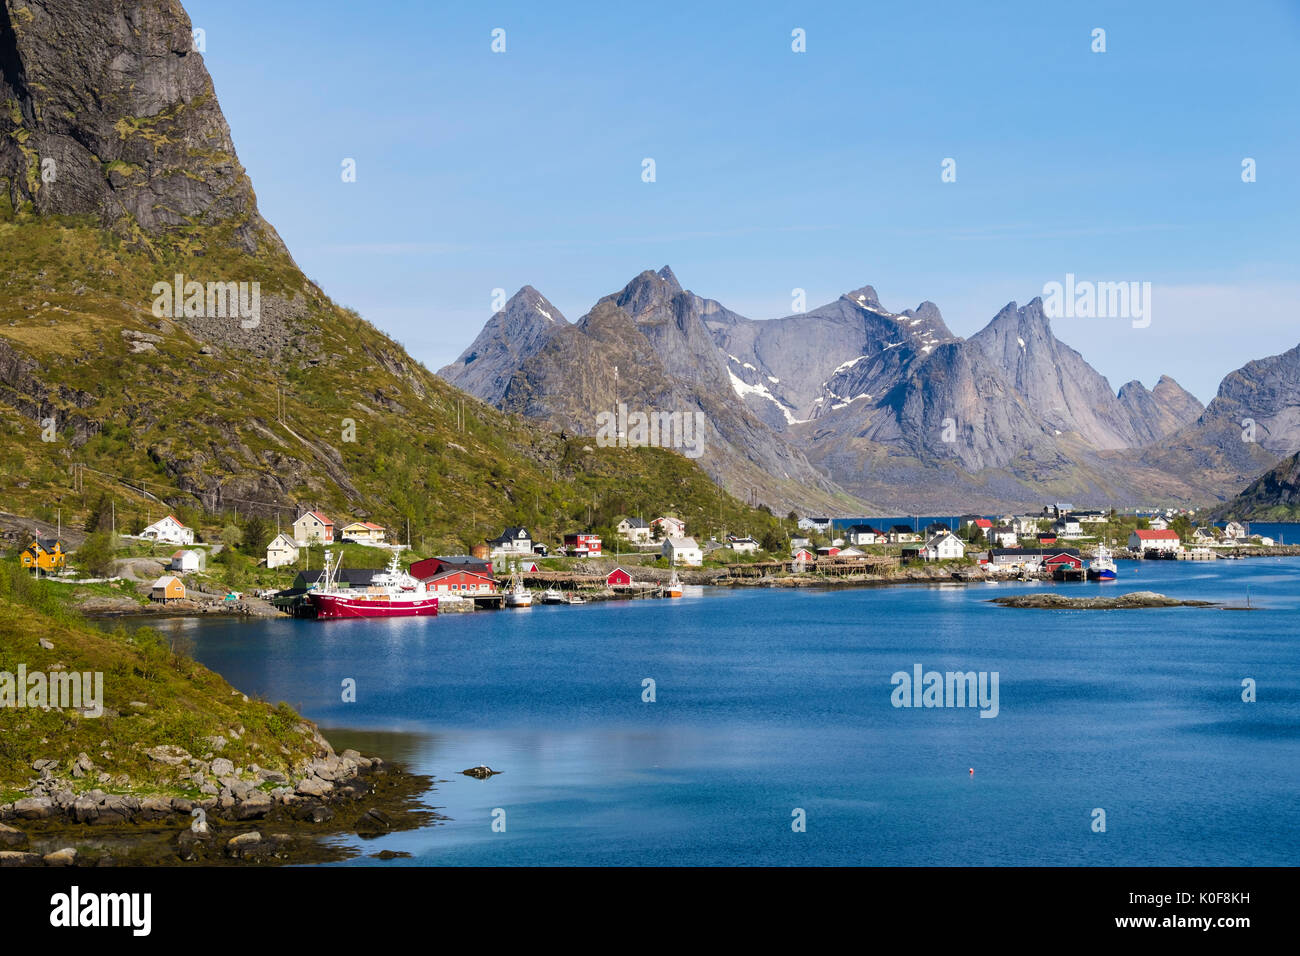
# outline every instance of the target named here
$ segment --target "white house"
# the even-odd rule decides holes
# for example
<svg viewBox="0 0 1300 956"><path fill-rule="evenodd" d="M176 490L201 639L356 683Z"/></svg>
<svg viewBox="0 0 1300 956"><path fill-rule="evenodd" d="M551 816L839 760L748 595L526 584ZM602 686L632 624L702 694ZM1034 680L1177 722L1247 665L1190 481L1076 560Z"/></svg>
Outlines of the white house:
<svg viewBox="0 0 1300 956"><path fill-rule="evenodd" d="M1018 537L1028 537L1036 534L1039 529L1039 517L1031 515L1022 515L1014 518L1010 523L1011 528L1013 529Z"/></svg>
<svg viewBox="0 0 1300 956"><path fill-rule="evenodd" d="M1013 548L1017 546L1020 536L1014 527L1009 525L1000 525L988 531L986 535L992 546L1002 548Z"/></svg>
<svg viewBox="0 0 1300 956"><path fill-rule="evenodd" d="M832 529L832 519L821 517L803 517L798 520L797 527L803 530L810 530L825 534L829 534Z"/></svg>
<svg viewBox="0 0 1300 956"><path fill-rule="evenodd" d="M1225 538L1236 540L1244 540L1247 536L1247 530L1244 525L1236 521L1229 521L1223 529Z"/></svg>
<svg viewBox="0 0 1300 956"><path fill-rule="evenodd" d="M293 537L298 546L303 546L314 543L328 545L334 543L334 527L333 522L321 513L315 510L306 512L293 523L294 532Z"/></svg>
<svg viewBox="0 0 1300 956"><path fill-rule="evenodd" d="M1169 527L1169 521L1162 515L1158 515L1149 519L1148 523L1150 530L1167 530Z"/></svg>
<svg viewBox="0 0 1300 956"><path fill-rule="evenodd" d="M1130 535L1128 545L1131 551L1141 551L1176 552L1181 549L1181 541L1177 532L1170 530L1148 530L1141 529L1133 531Z"/></svg>
<svg viewBox="0 0 1300 956"><path fill-rule="evenodd" d="M869 525L853 525L846 530L846 539L849 544L856 546L880 544L887 542L887 534Z"/></svg>
<svg viewBox="0 0 1300 956"><path fill-rule="evenodd" d="M930 538L924 546L923 554L926 561L959 559L965 556L965 544L950 531L944 531Z"/></svg>
<svg viewBox="0 0 1300 956"><path fill-rule="evenodd" d="M205 561L205 556L202 551L181 549L174 553L169 564L169 570L185 573L199 571L203 569Z"/></svg>
<svg viewBox="0 0 1300 956"><path fill-rule="evenodd" d="M652 530L649 524L641 518L625 517L616 525L616 531L620 537L632 543L637 544L649 542L652 536Z"/></svg>
<svg viewBox="0 0 1300 956"><path fill-rule="evenodd" d="M533 551L533 544L530 533L525 527L508 527L496 539L487 539L487 543L493 556L501 555L506 556L524 554L531 555Z"/></svg>
<svg viewBox="0 0 1300 956"><path fill-rule="evenodd" d="M662 516L652 520L650 524L655 529L665 538L680 537L685 533L686 525L683 520L669 516Z"/></svg>
<svg viewBox="0 0 1300 956"><path fill-rule="evenodd" d="M671 565L700 566L703 561L703 554L694 538L688 537L669 537L663 543L661 552L668 560Z"/></svg>
<svg viewBox="0 0 1300 956"><path fill-rule="evenodd" d="M758 551L761 544L750 536L740 537L728 535L728 547L738 553L754 553Z"/></svg>
<svg viewBox="0 0 1300 956"><path fill-rule="evenodd" d="M792 549L805 548L810 548L812 543L810 538L800 536L791 537L790 544Z"/></svg>
<svg viewBox="0 0 1300 956"><path fill-rule="evenodd" d="M286 534L280 533L268 544L266 554L266 565L268 569L295 564L299 557L299 550L295 541Z"/></svg>
<svg viewBox="0 0 1300 956"><path fill-rule="evenodd" d="M194 531L181 523L175 516L170 515L146 527L141 533L139 537L162 542L166 542L184 545L194 544Z"/></svg>
<svg viewBox="0 0 1300 956"><path fill-rule="evenodd" d="M1083 533L1081 522L1074 515L1064 515L1052 524L1052 528L1061 538L1070 538L1081 537Z"/></svg>

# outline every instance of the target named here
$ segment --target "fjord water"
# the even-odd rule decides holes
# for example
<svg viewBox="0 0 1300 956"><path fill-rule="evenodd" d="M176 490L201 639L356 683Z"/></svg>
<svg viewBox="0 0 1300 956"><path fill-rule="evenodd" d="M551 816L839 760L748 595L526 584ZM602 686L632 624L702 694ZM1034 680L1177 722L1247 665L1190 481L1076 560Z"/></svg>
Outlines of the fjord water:
<svg viewBox="0 0 1300 956"><path fill-rule="evenodd" d="M834 590L713 589L699 599L628 601L385 621L175 620L160 625L194 637L197 657L247 693L290 702L323 726L334 744L380 754L438 779L427 800L449 819L432 827L365 842L351 865L376 864L368 855L383 849L410 851L414 864L1284 865L1300 862L1300 558L1213 562L1122 562L1119 583L905 586ZM894 708L892 673L925 669L999 672L999 714L983 719L976 708ZM1111 611L1010 610L986 603L993 596L1049 587L1078 596L1150 589L1174 596L1242 604L1248 587L1256 612L1184 608ZM457 773L482 762L504 772L485 781ZM1242 679L1256 680L1258 702L1242 702ZM356 703L341 701L344 678L356 680ZM806 833L791 830L796 807L806 812ZM1095 808L1105 810L1106 832L1092 832ZM643 702L643 679L655 680L655 702Z"/></svg>

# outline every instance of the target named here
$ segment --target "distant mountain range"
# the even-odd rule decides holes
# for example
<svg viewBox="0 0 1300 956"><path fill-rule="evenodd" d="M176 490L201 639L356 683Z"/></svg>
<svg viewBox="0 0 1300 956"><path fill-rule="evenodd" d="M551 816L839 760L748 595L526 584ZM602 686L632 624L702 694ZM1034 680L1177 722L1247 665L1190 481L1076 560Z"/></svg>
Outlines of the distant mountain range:
<svg viewBox="0 0 1300 956"><path fill-rule="evenodd" d="M681 287L670 268L643 272L572 324L534 288L525 286L488 322L468 350L438 374L496 407L548 420L581 434L596 435L600 413L618 406L705 414L709 440L699 463L724 488L778 507L866 514L1021 508L1059 499L1094 505L1203 504L1226 500L1285 455L1300 451L1300 349L1254 362L1228 376L1208 408L1166 375L1151 390L1134 380L1116 391L1080 354L1056 338L1038 297L1023 307L1011 302L969 340L953 335L931 301L896 313L882 306L873 288L864 286L810 311L770 320L752 320Z"/></svg>

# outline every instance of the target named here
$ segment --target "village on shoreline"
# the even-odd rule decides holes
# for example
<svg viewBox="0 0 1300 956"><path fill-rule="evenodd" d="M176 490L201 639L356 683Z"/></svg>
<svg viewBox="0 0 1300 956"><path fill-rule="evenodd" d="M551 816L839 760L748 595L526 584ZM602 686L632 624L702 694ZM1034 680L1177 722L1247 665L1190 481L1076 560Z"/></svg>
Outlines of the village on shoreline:
<svg viewBox="0 0 1300 956"><path fill-rule="evenodd" d="M17 539L26 543L15 559L32 574L67 586L73 604L90 616L222 614L313 617L309 595L326 581L326 555L343 559L329 586L360 594L368 591L396 555L404 571L439 599L439 613L504 607L507 587L525 588L545 604L667 596L670 580L697 594L700 587L827 587L934 581L1083 579L1086 562L1097 558L1201 561L1257 556L1300 555L1300 549L1254 533L1243 523L1197 524L1193 513L1179 510L1141 514L1079 509L1058 502L1037 513L889 523L790 515L788 537L767 533L761 541L744 533L698 541L678 516L619 517L611 535L589 530L567 533L548 544L522 526L508 527L463 554L421 556L406 545L388 540L389 529L368 520L337 525L320 509L305 510L286 531L277 530L255 563L227 527L210 542L171 512L132 535L112 535L109 545L81 560L91 543L88 537L67 550L61 534L43 534L38 526Z"/></svg>

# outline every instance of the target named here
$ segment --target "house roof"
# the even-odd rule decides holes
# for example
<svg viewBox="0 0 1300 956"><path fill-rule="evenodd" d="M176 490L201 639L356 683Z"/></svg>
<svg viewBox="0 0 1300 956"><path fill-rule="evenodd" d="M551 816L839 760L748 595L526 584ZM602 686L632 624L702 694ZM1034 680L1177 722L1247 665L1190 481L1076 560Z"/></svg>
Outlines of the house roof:
<svg viewBox="0 0 1300 956"><path fill-rule="evenodd" d="M688 549L698 549L698 545L696 541L693 537L669 537L666 542L672 547L677 550Z"/></svg>
<svg viewBox="0 0 1300 956"><path fill-rule="evenodd" d="M168 515L156 522L148 526L150 528L156 527L169 519L181 528L186 528L186 526L177 518L172 514L168 514Z"/></svg>
<svg viewBox="0 0 1300 956"><path fill-rule="evenodd" d="M314 510L308 510L294 522L295 524L307 517L313 517L324 525L333 526L333 522L325 516L319 512Z"/></svg>
<svg viewBox="0 0 1300 956"><path fill-rule="evenodd" d="M59 540L55 538L38 536L33 539L32 543L28 545L28 549L33 549L37 547L46 552L52 552L59 544Z"/></svg>
<svg viewBox="0 0 1300 956"><path fill-rule="evenodd" d="M931 547L936 545L945 538L953 538L960 543L960 539L955 536L950 530L945 530L934 535L927 540L926 547Z"/></svg>
<svg viewBox="0 0 1300 956"><path fill-rule="evenodd" d="M367 586L371 584L374 575L381 573L384 569L370 569L344 568L337 571L335 577L336 581L353 586ZM324 571L319 569L299 571L296 580L300 580L305 584L312 584L317 583L324 577Z"/></svg>
<svg viewBox="0 0 1300 956"><path fill-rule="evenodd" d="M524 527L518 526L506 528L501 535L496 538L486 539L487 543L492 544L500 544L508 541L527 540L532 540L531 533Z"/></svg>
<svg viewBox="0 0 1300 956"><path fill-rule="evenodd" d="M152 585L152 589L165 588L173 582L183 585L179 578L173 575L164 575L157 579Z"/></svg>
<svg viewBox="0 0 1300 956"><path fill-rule="evenodd" d="M466 567L448 567L435 574L431 577L424 580L426 584L431 584L445 578L460 574L467 574L495 584L495 578L486 572Z"/></svg>
<svg viewBox="0 0 1300 956"><path fill-rule="evenodd" d="M641 518L633 517L625 517L620 520L619 524L625 524L630 528L648 528L649 524Z"/></svg>
<svg viewBox="0 0 1300 956"><path fill-rule="evenodd" d="M1139 529L1132 532L1141 540L1181 540L1177 532L1172 530Z"/></svg>
<svg viewBox="0 0 1300 956"><path fill-rule="evenodd" d="M978 527L984 529L993 527L993 523L990 519L984 518L978 518L973 523Z"/></svg>
<svg viewBox="0 0 1300 956"><path fill-rule="evenodd" d="M269 543L267 547L271 548L279 542L297 550L297 544L295 540L285 533L281 532Z"/></svg>

